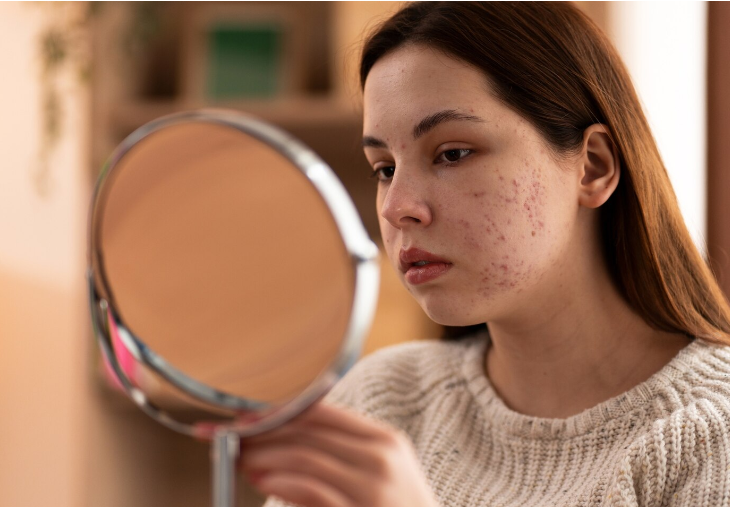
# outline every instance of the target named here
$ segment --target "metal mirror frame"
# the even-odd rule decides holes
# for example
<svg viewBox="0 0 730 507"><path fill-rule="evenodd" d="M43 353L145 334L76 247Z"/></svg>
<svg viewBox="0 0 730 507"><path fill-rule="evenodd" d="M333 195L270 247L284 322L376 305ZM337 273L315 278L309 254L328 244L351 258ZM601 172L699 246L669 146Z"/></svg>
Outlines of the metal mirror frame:
<svg viewBox="0 0 730 507"><path fill-rule="evenodd" d="M375 311L379 282L378 248L370 239L352 202L344 187L325 162L311 150L285 132L262 121L239 112L227 110L204 109L165 116L144 125L133 132L115 150L102 170L93 194L89 218L89 265L87 274L93 331L105 358L124 390L143 411L162 424L178 432L200 438L216 438L223 431L226 435L249 436L277 426L299 414L329 390L357 360ZM270 146L290 161L314 186L330 211L353 265L354 275L354 297L349 321L339 353L328 370L319 375L300 395L278 406L238 397L218 391L196 381L170 365L151 350L134 334L110 305L96 290L96 282L110 294L103 270L95 277L92 260L97 253L95 246L98 232L101 202L99 198L120 160L141 141L163 128L189 122L211 123L236 129ZM123 344L136 359L184 393L211 406L237 411L264 410L264 414L251 421L226 423L207 434L197 426L178 421L151 402L143 391L134 385L121 366L114 351L110 325L115 325Z"/></svg>

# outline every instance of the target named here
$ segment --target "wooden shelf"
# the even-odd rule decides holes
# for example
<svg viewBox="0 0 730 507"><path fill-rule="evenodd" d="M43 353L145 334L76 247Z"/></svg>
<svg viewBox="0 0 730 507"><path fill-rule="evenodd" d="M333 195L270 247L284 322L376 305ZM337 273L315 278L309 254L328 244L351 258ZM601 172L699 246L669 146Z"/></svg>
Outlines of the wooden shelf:
<svg viewBox="0 0 730 507"><path fill-rule="evenodd" d="M329 97L296 97L294 98L279 98L268 100L255 100L220 102L201 102L177 100L138 100L118 103L113 107L109 121L115 130L131 132L143 124L165 115L204 108L214 108L231 109L252 115L276 125L292 127L312 127L342 124L360 124L362 115L350 104L338 99Z"/></svg>

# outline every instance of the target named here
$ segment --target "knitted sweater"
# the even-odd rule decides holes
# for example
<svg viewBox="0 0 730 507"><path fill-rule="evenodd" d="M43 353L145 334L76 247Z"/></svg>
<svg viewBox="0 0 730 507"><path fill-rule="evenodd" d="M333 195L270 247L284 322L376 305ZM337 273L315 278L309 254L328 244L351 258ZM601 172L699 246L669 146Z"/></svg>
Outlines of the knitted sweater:
<svg viewBox="0 0 730 507"><path fill-rule="evenodd" d="M344 405L400 428L410 436L432 488L442 507L655 506L715 507L730 506L730 347L716 346L695 339L656 374L625 393L567 419L549 419L527 416L509 409L496 394L483 371L485 348L489 338L484 334L458 342L412 342L381 350L360 361L327 396L331 402ZM266 507L284 505L270 499Z"/></svg>

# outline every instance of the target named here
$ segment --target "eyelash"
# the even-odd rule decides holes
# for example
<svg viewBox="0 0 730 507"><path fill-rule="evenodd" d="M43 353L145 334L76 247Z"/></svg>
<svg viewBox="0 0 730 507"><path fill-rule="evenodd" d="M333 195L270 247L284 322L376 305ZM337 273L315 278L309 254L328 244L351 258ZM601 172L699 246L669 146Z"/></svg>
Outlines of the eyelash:
<svg viewBox="0 0 730 507"><path fill-rule="evenodd" d="M462 160L473 153L473 150L467 149L452 149L441 152L434 161L434 163L440 163L447 167L452 167L459 164ZM395 171L395 166L386 166L374 169L369 178L376 178L382 182L387 181L392 177L392 173L389 177L383 176L383 171L392 169L391 173ZM456 161L440 160L445 154L451 152L459 152L460 156Z"/></svg>

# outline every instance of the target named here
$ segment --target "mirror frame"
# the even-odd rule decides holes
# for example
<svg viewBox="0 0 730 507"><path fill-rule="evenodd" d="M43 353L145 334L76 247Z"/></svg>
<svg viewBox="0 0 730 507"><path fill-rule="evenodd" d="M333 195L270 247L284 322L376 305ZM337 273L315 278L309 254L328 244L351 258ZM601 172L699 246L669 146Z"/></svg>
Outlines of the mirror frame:
<svg viewBox="0 0 730 507"><path fill-rule="evenodd" d="M88 267L87 274L93 330L104 357L123 389L144 412L173 430L196 437L211 438L221 427L245 437L271 429L296 416L325 394L357 360L375 312L379 286L378 248L368 236L356 209L344 187L326 163L310 149L280 129L235 110L205 109L168 115L143 125L127 137L112 154L102 170L93 193L89 218L88 241ZM212 123L236 129L268 145L289 160L314 186L330 211L352 263L354 276L353 304L340 351L328 369L322 373L298 396L280 405L264 403L234 396L206 386L173 367L148 347L135 335L97 290L97 284L110 294L108 282L98 261L100 273L94 274L93 261L98 252L96 246L103 209L103 192L120 160L142 140L160 130L178 124L192 122ZM253 412L257 414L249 421L224 423L206 433L199 426L178 421L154 404L142 390L126 375L116 356L110 326L116 327L120 341L136 360L150 369L184 394L211 406L236 412Z"/></svg>

